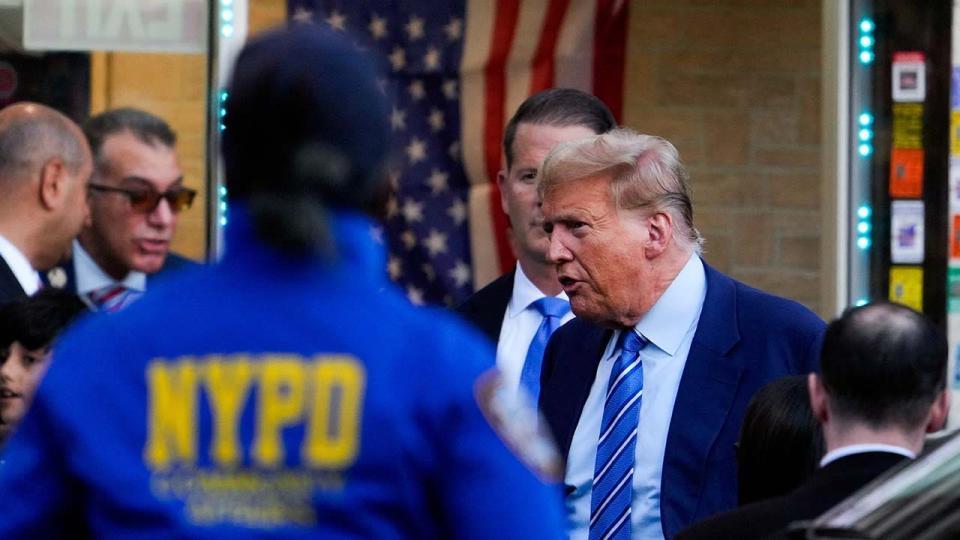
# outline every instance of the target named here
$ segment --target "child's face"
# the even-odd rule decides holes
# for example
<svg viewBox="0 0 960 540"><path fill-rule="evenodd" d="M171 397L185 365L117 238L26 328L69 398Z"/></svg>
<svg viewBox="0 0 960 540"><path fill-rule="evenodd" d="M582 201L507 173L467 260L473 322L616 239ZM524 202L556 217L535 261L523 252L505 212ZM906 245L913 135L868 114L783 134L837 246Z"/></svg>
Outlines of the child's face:
<svg viewBox="0 0 960 540"><path fill-rule="evenodd" d="M6 439L15 428L30 406L36 390L49 365L50 357L50 348L43 348L29 351L18 342L14 342L9 348L9 353L6 359L0 367L0 440Z"/></svg>

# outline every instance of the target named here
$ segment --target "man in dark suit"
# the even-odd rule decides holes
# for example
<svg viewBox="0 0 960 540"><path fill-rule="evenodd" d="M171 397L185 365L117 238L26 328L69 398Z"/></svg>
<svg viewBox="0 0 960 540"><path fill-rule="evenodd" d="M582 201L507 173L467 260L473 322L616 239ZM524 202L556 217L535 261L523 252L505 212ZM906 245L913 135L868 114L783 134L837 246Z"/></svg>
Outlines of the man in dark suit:
<svg viewBox="0 0 960 540"><path fill-rule="evenodd" d="M22 102L7 107L0 111L0 304L35 293L41 284L38 272L55 264L69 248L70 241L77 235L87 217L86 192L92 165L90 150L78 126L64 115L48 107L36 103Z"/></svg>
<svg viewBox="0 0 960 540"><path fill-rule="evenodd" d="M503 144L506 165L497 175L502 207L510 222L509 234L517 259L516 268L492 282L465 301L457 311L484 332L497 346L497 365L513 389L521 385L536 399L543 349L550 334L561 324L572 318L566 296L562 291L553 265L547 258L548 239L542 228L542 218L536 184L542 162L548 151L556 144L608 131L616 126L615 119L607 107L596 97L575 89L555 88L542 91L528 98L518 109L506 127Z"/></svg>
<svg viewBox="0 0 960 540"><path fill-rule="evenodd" d="M949 392L946 388L947 344L942 335L920 314L906 307L882 302L850 310L828 327L821 357L822 375L809 375L808 385L813 411L822 425L827 451L818 470L807 483L787 495L755 503L704 521L677 536L684 539L764 538L785 529L792 521L814 519L892 467L915 457L922 450L925 434L943 428L949 406Z"/></svg>
<svg viewBox="0 0 960 540"><path fill-rule="evenodd" d="M756 390L778 376L815 371L824 322L802 305L755 290L710 268L699 256L702 239L693 225L686 173L674 146L665 140L623 129L556 146L545 160L539 188L543 198L544 229L550 234L549 258L556 264L559 279L577 317L553 335L543 360L540 406L567 462L565 479L571 537L575 538L668 538L693 521L737 505L735 444L746 405Z"/></svg>
<svg viewBox="0 0 960 540"><path fill-rule="evenodd" d="M180 211L190 206L197 192L183 185L183 175L175 150L176 136L168 124L159 117L137 109L124 108L106 111L90 119L82 126L95 158L95 169L90 185L90 220L73 244L70 259L46 273L46 281L52 286L76 292L91 308L111 312L120 310L144 293L152 276L194 263L169 251Z"/></svg>

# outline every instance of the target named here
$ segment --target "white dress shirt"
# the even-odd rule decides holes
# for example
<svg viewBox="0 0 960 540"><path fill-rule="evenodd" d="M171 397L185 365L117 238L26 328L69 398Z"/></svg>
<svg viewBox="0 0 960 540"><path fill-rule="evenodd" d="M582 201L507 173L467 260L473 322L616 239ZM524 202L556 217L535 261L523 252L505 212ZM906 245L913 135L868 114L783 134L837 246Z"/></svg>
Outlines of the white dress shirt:
<svg viewBox="0 0 960 540"><path fill-rule="evenodd" d="M40 289L40 276L23 253L17 247L0 234L0 257L2 257L16 278L24 292L29 296L34 294Z"/></svg>
<svg viewBox="0 0 960 540"><path fill-rule="evenodd" d="M678 275L656 303L633 329L651 342L640 352L644 381L640 412L633 482L632 539L663 539L660 515L660 500L662 467L668 431L680 380L698 323L706 292L705 270L699 256L692 255ZM597 447L608 382L614 363L620 352L617 346L620 331L615 331L598 366L596 376L575 431L568 457L565 483L575 488L566 501L570 540L587 540L589 533L592 487Z"/></svg>
<svg viewBox="0 0 960 540"><path fill-rule="evenodd" d="M899 446L877 443L872 444L860 444L850 445L838 448L826 454L820 461L820 467L823 467L832 462L847 456L863 453L874 452L884 452L898 454L910 459L916 459L915 453L908 449Z"/></svg>
<svg viewBox="0 0 960 540"><path fill-rule="evenodd" d="M133 291L145 292L146 286L146 275L142 272L130 271L122 281L117 281L104 272L84 249L78 241L73 240L73 260L76 284L76 292L84 301L88 301L88 293L118 283Z"/></svg>
<svg viewBox="0 0 960 540"><path fill-rule="evenodd" d="M507 305L497 344L496 362L510 390L514 392L519 388L520 380L528 348L544 317L531 304L546 296L526 277L518 261L516 268L512 295ZM562 325L575 316L569 311L561 320ZM568 301L566 294L562 291L555 297Z"/></svg>

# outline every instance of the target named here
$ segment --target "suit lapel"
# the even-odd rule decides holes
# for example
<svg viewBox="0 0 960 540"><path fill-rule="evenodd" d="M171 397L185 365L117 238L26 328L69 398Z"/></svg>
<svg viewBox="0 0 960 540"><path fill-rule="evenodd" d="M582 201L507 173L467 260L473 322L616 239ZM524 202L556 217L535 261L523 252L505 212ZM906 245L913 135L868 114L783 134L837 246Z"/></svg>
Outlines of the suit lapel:
<svg viewBox="0 0 960 540"><path fill-rule="evenodd" d="M704 264L707 290L697 329L686 362L679 386L668 433L662 474L661 513L664 531L668 538L676 533L682 524L690 522L695 513L704 488L703 481L708 456L731 408L743 369L743 358L729 354L740 338L736 314L737 300L735 282Z"/></svg>
<svg viewBox="0 0 960 540"><path fill-rule="evenodd" d="M562 455L567 456L576 427L596 376L596 371L612 331L575 318L569 324L583 327L582 332L570 331L563 334L572 338L556 344L552 343L559 352L551 356L555 363L549 366L545 365L544 369L549 370L541 388L541 407L544 415L553 432ZM561 364L556 360L567 359Z"/></svg>
<svg viewBox="0 0 960 540"><path fill-rule="evenodd" d="M0 304L15 300L20 297L27 296L25 292L14 274L3 257L0 257Z"/></svg>

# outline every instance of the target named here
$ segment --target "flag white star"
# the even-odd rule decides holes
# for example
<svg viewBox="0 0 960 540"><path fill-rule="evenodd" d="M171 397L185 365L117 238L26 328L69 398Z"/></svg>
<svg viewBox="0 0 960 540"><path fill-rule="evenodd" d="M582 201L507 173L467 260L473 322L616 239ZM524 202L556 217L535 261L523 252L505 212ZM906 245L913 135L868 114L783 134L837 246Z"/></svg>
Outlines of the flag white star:
<svg viewBox="0 0 960 540"><path fill-rule="evenodd" d="M416 137L412 137L410 144L406 147L405 151L412 165L413 164L426 159L426 147L425 142Z"/></svg>
<svg viewBox="0 0 960 540"><path fill-rule="evenodd" d="M374 13L368 25L368 30L375 41L387 36L387 22L386 18L380 17Z"/></svg>
<svg viewBox="0 0 960 540"><path fill-rule="evenodd" d="M426 94L422 81L418 79L414 79L408 87L408 92L413 100L418 101L424 98Z"/></svg>
<svg viewBox="0 0 960 540"><path fill-rule="evenodd" d="M460 162L461 158L460 145L460 141L458 140L450 144L448 148L448 154L452 160Z"/></svg>
<svg viewBox="0 0 960 540"><path fill-rule="evenodd" d="M428 116L428 122L433 132L437 132L441 130L445 127L445 124L443 112L438 109L433 108Z"/></svg>
<svg viewBox="0 0 960 540"><path fill-rule="evenodd" d="M310 10L300 5L295 11L292 17L291 17L293 21L300 23L313 23L313 12Z"/></svg>
<svg viewBox="0 0 960 540"><path fill-rule="evenodd" d="M458 18L452 18L448 24L444 25L443 31L449 41L455 41L461 39L462 35L463 27L462 19Z"/></svg>
<svg viewBox="0 0 960 540"><path fill-rule="evenodd" d="M436 277L435 271L433 267L428 262L422 265L421 269L424 273L428 281L434 281Z"/></svg>
<svg viewBox="0 0 960 540"><path fill-rule="evenodd" d="M420 289L409 284L406 291L409 300L413 305L421 306L425 304L423 296L423 291Z"/></svg>
<svg viewBox="0 0 960 540"><path fill-rule="evenodd" d="M390 118L391 125L393 131L397 131L405 129L406 127L405 121L406 115L405 111L397 108L394 108L391 113Z"/></svg>
<svg viewBox="0 0 960 540"><path fill-rule="evenodd" d="M450 100L456 99L457 95L457 84L456 80L451 79L445 80L442 84L442 90L445 97Z"/></svg>
<svg viewBox="0 0 960 540"><path fill-rule="evenodd" d="M399 258L392 255L388 257L387 270L390 279L396 281L401 277L402 273L402 263L400 258Z"/></svg>
<svg viewBox="0 0 960 540"><path fill-rule="evenodd" d="M427 249L430 255L434 257L441 253L445 253L447 250L447 235L435 229L431 229L427 237L423 242L424 245Z"/></svg>
<svg viewBox="0 0 960 540"><path fill-rule="evenodd" d="M434 47L429 47L424 57L424 66L427 71L436 71L440 66L440 54L439 50Z"/></svg>
<svg viewBox="0 0 960 540"><path fill-rule="evenodd" d="M447 213L458 227L460 225L466 220L467 214L467 207L460 199L456 199L448 209Z"/></svg>
<svg viewBox="0 0 960 540"><path fill-rule="evenodd" d="M453 279L456 286L461 287L465 286L470 280L471 276L470 267L466 265L463 261L458 259L455 264L454 268L449 271L449 276Z"/></svg>
<svg viewBox="0 0 960 540"><path fill-rule="evenodd" d="M406 64L406 60L405 53L404 49L398 46L395 46L392 51L388 58L392 67L393 71L400 71Z"/></svg>
<svg viewBox="0 0 960 540"><path fill-rule="evenodd" d="M389 184L394 192L399 191L399 185L401 174L401 170L394 168L389 168L387 172L388 176L388 180Z"/></svg>
<svg viewBox="0 0 960 540"><path fill-rule="evenodd" d="M448 174L438 169L434 168L430 176L427 180L428 185L431 187L431 191L434 196L448 190Z"/></svg>
<svg viewBox="0 0 960 540"><path fill-rule="evenodd" d="M401 211L407 223L411 223L418 222L423 220L423 204L417 202L413 199L407 199L402 207Z"/></svg>
<svg viewBox="0 0 960 540"><path fill-rule="evenodd" d="M379 90L381 94L386 95L389 82L386 78L377 78L377 85Z"/></svg>
<svg viewBox="0 0 960 540"><path fill-rule="evenodd" d="M397 201L395 197L391 195L387 200L386 209L386 215L388 219L397 216L399 211Z"/></svg>
<svg viewBox="0 0 960 540"><path fill-rule="evenodd" d="M415 41L424 37L424 21L422 18L412 15L407 23L404 27L410 41Z"/></svg>
<svg viewBox="0 0 960 540"><path fill-rule="evenodd" d="M405 230L400 236L401 241L404 245L407 250L412 250L416 246L417 242L416 235L410 230Z"/></svg>
<svg viewBox="0 0 960 540"><path fill-rule="evenodd" d="M339 31L345 31L346 27L346 16L342 14L336 10L332 10L330 14L325 21L330 27Z"/></svg>

